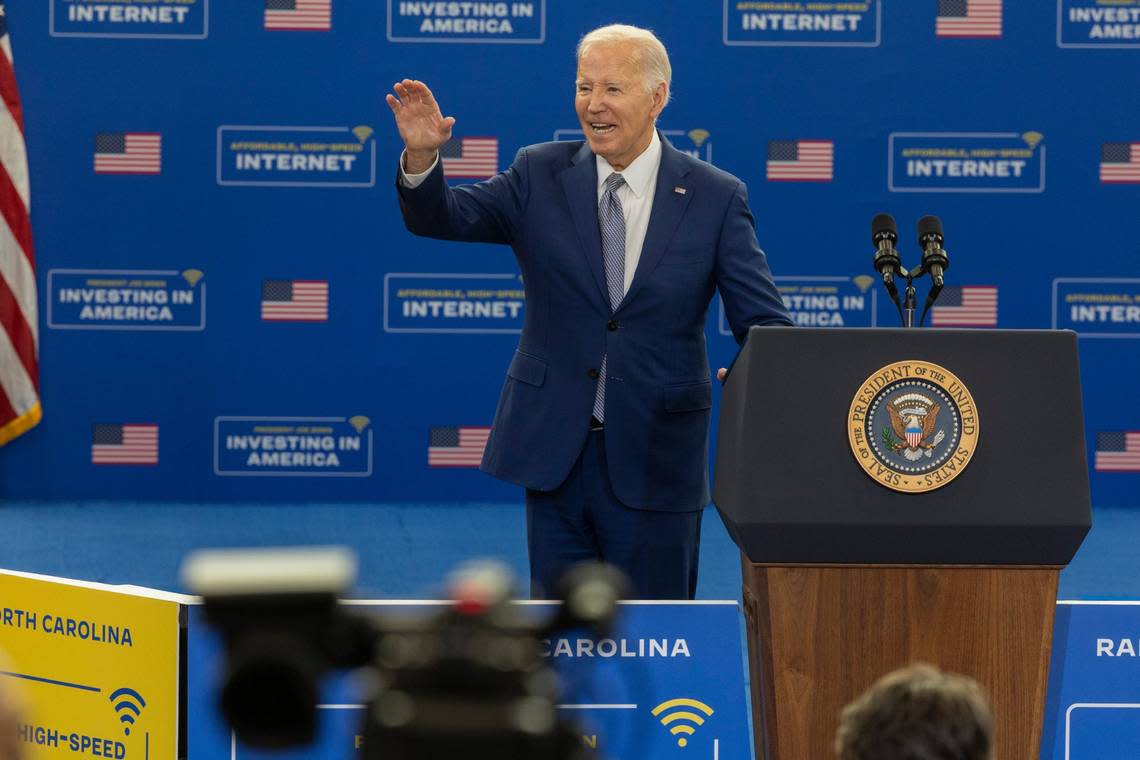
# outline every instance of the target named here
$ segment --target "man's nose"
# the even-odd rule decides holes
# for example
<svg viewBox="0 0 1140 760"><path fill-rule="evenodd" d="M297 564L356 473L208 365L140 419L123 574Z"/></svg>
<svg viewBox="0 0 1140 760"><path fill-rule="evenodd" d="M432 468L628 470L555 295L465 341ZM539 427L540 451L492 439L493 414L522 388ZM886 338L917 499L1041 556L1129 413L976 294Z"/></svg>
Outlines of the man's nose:
<svg viewBox="0 0 1140 760"><path fill-rule="evenodd" d="M588 105L588 109L592 112L596 112L604 109L605 106L604 101L604 96L596 92L591 93Z"/></svg>

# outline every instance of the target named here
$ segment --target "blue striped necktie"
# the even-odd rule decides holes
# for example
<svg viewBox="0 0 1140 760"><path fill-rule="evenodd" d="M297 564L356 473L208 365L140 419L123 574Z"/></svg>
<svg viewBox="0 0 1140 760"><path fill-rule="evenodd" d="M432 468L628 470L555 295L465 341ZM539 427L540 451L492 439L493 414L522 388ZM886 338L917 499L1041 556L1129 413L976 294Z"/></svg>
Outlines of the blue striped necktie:
<svg viewBox="0 0 1140 760"><path fill-rule="evenodd" d="M624 177L618 173L612 173L606 180L606 186L598 206L598 214L607 289L612 310L616 310L625 293L625 222L622 204L617 194L618 189L625 184ZM607 368L607 356L603 355L597 383L593 410L593 414L600 422L605 420L605 399Z"/></svg>

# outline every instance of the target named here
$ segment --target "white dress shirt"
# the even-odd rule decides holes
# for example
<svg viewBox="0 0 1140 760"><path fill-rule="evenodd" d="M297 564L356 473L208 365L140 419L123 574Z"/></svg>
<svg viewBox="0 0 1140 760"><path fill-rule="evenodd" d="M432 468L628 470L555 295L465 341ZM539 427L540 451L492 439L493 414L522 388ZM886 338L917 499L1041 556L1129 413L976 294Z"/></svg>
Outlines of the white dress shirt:
<svg viewBox="0 0 1140 760"><path fill-rule="evenodd" d="M625 271L623 292L627 292L636 271L647 231L656 189L656 181L661 159L662 148L659 136L654 129L649 146L630 164L620 172L626 183L616 191L622 206L625 223ZM410 174L404 171L404 154L399 163L402 183L407 187L414 188L421 184L435 167L439 160L438 153L435 161L425 172ZM597 197L599 203L604 192L606 179L615 171L602 156L595 156L598 176Z"/></svg>
<svg viewBox="0 0 1140 760"><path fill-rule="evenodd" d="M625 223L625 271L623 292L627 292L636 271L647 231L656 189L656 180L660 165L662 149L660 140L655 129L649 146L620 173L625 180L625 184L616 191L622 206ZM604 192L606 179L615 171L602 156L596 156L598 180L597 196L599 203Z"/></svg>

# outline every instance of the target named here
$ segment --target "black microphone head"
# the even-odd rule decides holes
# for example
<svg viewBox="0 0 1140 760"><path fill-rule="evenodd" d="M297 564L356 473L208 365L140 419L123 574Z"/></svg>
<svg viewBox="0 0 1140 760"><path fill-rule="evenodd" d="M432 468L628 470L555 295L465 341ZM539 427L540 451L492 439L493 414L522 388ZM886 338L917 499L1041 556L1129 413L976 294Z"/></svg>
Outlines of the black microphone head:
<svg viewBox="0 0 1140 760"><path fill-rule="evenodd" d="M898 239L897 228L894 218L890 214L880 213L873 218L871 223L872 239L872 243L877 246L880 240L885 239L890 239L892 243L897 242Z"/></svg>
<svg viewBox="0 0 1140 760"><path fill-rule="evenodd" d="M921 218L917 223L918 241L919 246L923 247L928 239L934 239L940 247L944 239L941 220L937 216L929 215Z"/></svg>

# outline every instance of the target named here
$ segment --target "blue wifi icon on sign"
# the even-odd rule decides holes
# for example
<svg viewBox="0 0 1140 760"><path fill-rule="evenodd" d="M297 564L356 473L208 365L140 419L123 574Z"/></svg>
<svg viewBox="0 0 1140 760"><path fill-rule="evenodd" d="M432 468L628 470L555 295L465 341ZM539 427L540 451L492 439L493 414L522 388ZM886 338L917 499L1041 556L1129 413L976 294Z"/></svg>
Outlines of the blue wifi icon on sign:
<svg viewBox="0 0 1140 760"><path fill-rule="evenodd" d="M130 688L124 687L118 689L111 694L109 700L114 704L114 709L119 716L120 721L124 726L124 732L125 736L130 736L130 726L135 723L146 703L142 696L136 691Z"/></svg>

